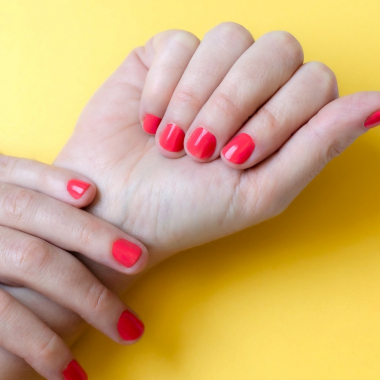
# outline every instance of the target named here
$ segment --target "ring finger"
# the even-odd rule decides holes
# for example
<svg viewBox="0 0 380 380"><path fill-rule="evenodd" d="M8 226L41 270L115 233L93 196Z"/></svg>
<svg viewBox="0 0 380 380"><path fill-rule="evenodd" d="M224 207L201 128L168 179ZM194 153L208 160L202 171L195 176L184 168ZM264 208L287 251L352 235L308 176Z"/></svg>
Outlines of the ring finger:
<svg viewBox="0 0 380 380"><path fill-rule="evenodd" d="M293 75L303 62L303 52L300 44L292 35L286 32L271 32L263 36L249 49L240 57L199 113L187 132L185 139L186 153L194 159L201 162L210 161L218 157L222 148L226 143L242 126L247 119L253 114L285 84Z"/></svg>

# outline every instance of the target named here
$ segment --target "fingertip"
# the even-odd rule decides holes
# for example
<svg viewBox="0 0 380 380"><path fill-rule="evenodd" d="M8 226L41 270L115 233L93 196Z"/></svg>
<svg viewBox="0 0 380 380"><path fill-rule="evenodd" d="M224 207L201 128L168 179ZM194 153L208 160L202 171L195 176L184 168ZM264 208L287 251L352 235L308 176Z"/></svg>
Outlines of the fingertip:
<svg viewBox="0 0 380 380"><path fill-rule="evenodd" d="M120 342L125 345L129 345L137 343L142 337L144 333L145 329L145 325L137 315L130 310L126 309L122 313L119 318L117 325L118 332L121 339Z"/></svg>
<svg viewBox="0 0 380 380"><path fill-rule="evenodd" d="M68 180L66 185L66 189L68 196L68 203L69 203L78 208L82 208L89 205L94 199L96 195L97 189L95 184L91 181L85 178L76 176Z"/></svg>
<svg viewBox="0 0 380 380"><path fill-rule="evenodd" d="M148 262L149 257L148 252L145 246L138 242L131 239L119 239L114 241L112 245L112 255L115 261L119 264L118 267L119 271L123 272L129 275L139 274L146 266Z"/></svg>
<svg viewBox="0 0 380 380"><path fill-rule="evenodd" d="M144 131L148 134L153 135L155 135L158 128L161 122L161 118L158 117L153 114L146 114L144 119L142 123L142 127Z"/></svg>

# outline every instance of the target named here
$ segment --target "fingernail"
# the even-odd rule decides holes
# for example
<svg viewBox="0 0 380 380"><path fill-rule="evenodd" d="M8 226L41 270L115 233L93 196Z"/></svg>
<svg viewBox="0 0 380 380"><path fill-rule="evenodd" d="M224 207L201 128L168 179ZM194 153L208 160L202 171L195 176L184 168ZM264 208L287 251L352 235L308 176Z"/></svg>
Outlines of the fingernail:
<svg viewBox="0 0 380 380"><path fill-rule="evenodd" d="M112 255L119 263L128 268L132 267L138 260L141 255L142 250L139 246L124 239L120 239L115 241L112 248Z"/></svg>
<svg viewBox="0 0 380 380"><path fill-rule="evenodd" d="M189 152L194 156L201 159L205 159L210 158L213 154L215 150L216 144L216 139L214 135L203 128L201 127L195 129L187 142L186 146Z"/></svg>
<svg viewBox="0 0 380 380"><path fill-rule="evenodd" d="M88 375L86 373L76 360L72 360L63 372L63 376L65 380L86 380L88 379Z"/></svg>
<svg viewBox="0 0 380 380"><path fill-rule="evenodd" d="M145 131L146 132L150 134L155 134L161 121L161 119L156 116L151 114L147 114L144 120L143 124L143 128Z"/></svg>
<svg viewBox="0 0 380 380"><path fill-rule="evenodd" d="M75 199L80 199L91 185L88 183L75 179L69 181L67 185L67 189L71 196Z"/></svg>
<svg viewBox="0 0 380 380"><path fill-rule="evenodd" d="M241 164L245 162L251 155L255 147L254 141L249 135L245 133L241 133L235 137L223 148L222 153L226 159L232 163Z"/></svg>
<svg viewBox="0 0 380 380"><path fill-rule="evenodd" d="M117 327L120 335L122 339L130 341L138 339L142 335L144 331L144 325L142 321L137 318L134 314L127 310L125 310L121 315L119 319Z"/></svg>
<svg viewBox="0 0 380 380"><path fill-rule="evenodd" d="M185 134L183 130L175 124L167 124L162 133L160 137L160 144L165 150L173 152L179 152L183 150L184 145L183 145Z"/></svg>
<svg viewBox="0 0 380 380"><path fill-rule="evenodd" d="M365 127L370 128L376 127L376 126L380 125L380 109L369 116L366 120L364 124Z"/></svg>

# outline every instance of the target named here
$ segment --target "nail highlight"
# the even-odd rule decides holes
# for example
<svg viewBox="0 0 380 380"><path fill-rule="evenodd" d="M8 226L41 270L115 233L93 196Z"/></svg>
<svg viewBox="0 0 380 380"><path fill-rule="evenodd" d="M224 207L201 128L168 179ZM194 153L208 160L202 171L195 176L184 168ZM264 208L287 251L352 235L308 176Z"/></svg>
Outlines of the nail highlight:
<svg viewBox="0 0 380 380"><path fill-rule="evenodd" d="M116 261L117 261L124 266L128 268L132 267L138 260L141 255L142 250L139 246L124 239L119 239L113 243L112 254Z"/></svg>
<svg viewBox="0 0 380 380"><path fill-rule="evenodd" d="M210 158L213 154L215 150L216 144L216 137L211 133L202 127L200 127L195 129L187 142L186 146L188 151L194 156L201 159L206 159Z"/></svg>
<svg viewBox="0 0 380 380"><path fill-rule="evenodd" d="M368 128L372 128L377 126L380 125L380 109L369 116L365 121L364 126Z"/></svg>
<svg viewBox="0 0 380 380"><path fill-rule="evenodd" d="M161 146L166 150L172 152L179 152L183 150L184 146L184 140L185 134L183 130L175 124L167 124L163 131L159 141Z"/></svg>
<svg viewBox="0 0 380 380"><path fill-rule="evenodd" d="M71 196L75 199L80 199L88 189L91 185L88 183L75 179L68 181L67 188L67 190Z"/></svg>
<svg viewBox="0 0 380 380"><path fill-rule="evenodd" d="M122 339L130 341L138 339L142 335L144 331L144 325L142 321L137 318L134 314L127 310L125 310L121 315L119 319L117 327L120 335Z"/></svg>
<svg viewBox="0 0 380 380"><path fill-rule="evenodd" d="M65 369L62 374L63 374L64 380L86 380L88 379L88 375L86 373L76 360L72 360Z"/></svg>
<svg viewBox="0 0 380 380"><path fill-rule="evenodd" d="M143 124L143 128L145 131L146 132L150 134L155 134L158 128L161 121L161 118L159 118L156 116L151 114L147 114L144 120Z"/></svg>
<svg viewBox="0 0 380 380"><path fill-rule="evenodd" d="M245 162L251 155L254 150L255 146L253 139L249 135L245 133L241 133L235 137L223 148L222 153L226 159L232 163L237 164L241 164Z"/></svg>

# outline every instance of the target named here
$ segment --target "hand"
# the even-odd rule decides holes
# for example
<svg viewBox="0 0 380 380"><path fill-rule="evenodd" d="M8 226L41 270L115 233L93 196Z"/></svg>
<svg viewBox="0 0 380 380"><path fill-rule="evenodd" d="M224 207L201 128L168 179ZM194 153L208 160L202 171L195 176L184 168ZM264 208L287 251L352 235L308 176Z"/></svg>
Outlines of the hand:
<svg viewBox="0 0 380 380"><path fill-rule="evenodd" d="M380 107L380 93L361 93L335 100L338 94L335 76L329 68L318 62L302 64L302 49L294 37L284 32L267 33L255 43L247 30L238 24L224 23L208 32L200 45L198 39L189 32L173 30L157 34L145 46L135 49L92 98L84 110L72 136L54 163L58 166L76 170L91 177L98 187L100 196L88 210L137 237L149 247L151 266L174 253L238 231L279 214L327 163L368 129L363 125L367 117ZM242 163L233 152L229 140L241 129L256 143L255 151ZM187 136L202 126L215 136L213 151L207 141L189 146L192 137ZM185 134L186 150L179 150L184 134L174 127L172 137L164 131L167 123L175 123ZM85 260L88 265L101 276L104 271ZM149 133L158 130L156 138L141 130L142 122ZM217 159L226 143L229 154ZM231 169L252 167L247 171ZM212 161L205 164L197 161Z"/></svg>
<svg viewBox="0 0 380 380"><path fill-rule="evenodd" d="M136 273L143 269L147 260L147 250L137 241L115 227L78 208L88 205L95 198L96 186L86 178L73 172L32 161L0 156L0 262L0 280L3 285L0 289L0 346L27 361L35 370L48 379L60 378L74 370L81 371L67 345L45 322L38 310L42 305L38 300L33 304L34 314L28 306L12 295L15 290L25 287L78 314L88 322L118 343L134 343L143 333L143 325L119 298L109 290L78 260L62 249L80 252L98 262L124 273ZM123 252L119 246L130 249ZM33 297L26 302L37 300Z"/></svg>

